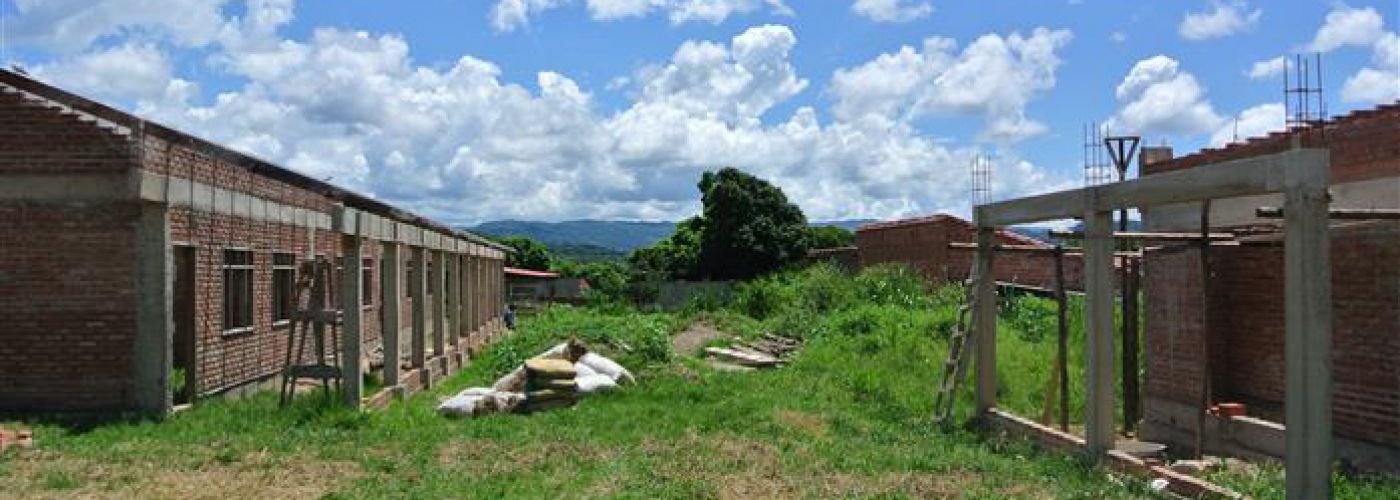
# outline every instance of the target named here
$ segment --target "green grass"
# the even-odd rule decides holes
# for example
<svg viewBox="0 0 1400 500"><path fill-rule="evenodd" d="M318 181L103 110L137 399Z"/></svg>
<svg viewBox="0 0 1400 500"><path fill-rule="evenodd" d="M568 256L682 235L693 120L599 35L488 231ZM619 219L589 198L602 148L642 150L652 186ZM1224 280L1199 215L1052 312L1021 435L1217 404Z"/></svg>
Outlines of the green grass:
<svg viewBox="0 0 1400 500"><path fill-rule="evenodd" d="M730 306L675 314L555 307L522 321L519 331L485 351L472 365L429 392L417 394L382 411L360 414L324 405L318 395L308 395L281 411L272 393L237 402L208 401L163 422L117 423L81 431L37 424L38 450L0 454L0 491L21 496L197 497L202 496L376 498L538 497L737 498L856 496L1010 498L1151 498L1143 482L1113 474L1065 455L1041 452L1021 441L959 429L948 434L935 429L930 412L945 339L953 323L958 294L947 291L924 293L912 276L882 268L852 279L820 267L745 285ZM574 336L633 369L640 383L617 392L585 399L576 408L527 416L502 415L470 420L448 420L433 413L438 400L466 386L485 385L529 355ZM745 337L771 331L802 336L808 342L786 369L750 373L722 373L669 351L669 337L695 320ZM998 344L1004 403L1023 415L1037 415L1054 337L1019 331L1037 313L1008 310ZM1275 473L1226 476L1220 480L1249 493L1270 496L1282 485ZM1338 497L1377 498L1399 491L1395 482L1340 481Z"/></svg>

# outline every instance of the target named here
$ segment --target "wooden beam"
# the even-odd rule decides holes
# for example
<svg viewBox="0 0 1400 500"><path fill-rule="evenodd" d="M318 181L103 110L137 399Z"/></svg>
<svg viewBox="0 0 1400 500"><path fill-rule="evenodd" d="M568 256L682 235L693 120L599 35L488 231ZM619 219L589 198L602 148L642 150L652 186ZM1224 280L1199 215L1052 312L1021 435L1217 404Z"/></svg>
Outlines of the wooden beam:
<svg viewBox="0 0 1400 500"><path fill-rule="evenodd" d="M397 386L400 382L400 362L401 354L400 339L402 283L401 279L402 269L402 260L399 243L387 240L383 245L383 255L381 267L381 302L383 323L381 327L384 362L383 373L385 385L389 387Z"/></svg>
<svg viewBox="0 0 1400 500"><path fill-rule="evenodd" d="M997 244L992 247L994 251L1003 252L1018 252L1041 253L1054 254L1057 250L1053 247L1046 247L1031 245L1019 245ZM948 248L959 249L975 249L979 248L978 243L958 242L948 243Z"/></svg>
<svg viewBox="0 0 1400 500"><path fill-rule="evenodd" d="M1212 164L1194 168L1151 175L1127 181L1004 201L975 207L979 224L988 227L1079 217L1089 210L1108 211L1124 208L1140 208L1166 204L1271 193L1283 190L1285 179L1296 171L1311 169L1327 161L1327 149L1295 149L1279 153Z"/></svg>
<svg viewBox="0 0 1400 500"><path fill-rule="evenodd" d="M361 275L363 266L361 254L362 239L356 230L341 237L342 245L342 271L340 293L340 302L342 311L341 340L341 366L344 403L355 410L360 408L363 391L362 344L363 322L362 296L363 292Z"/></svg>
<svg viewBox="0 0 1400 500"><path fill-rule="evenodd" d="M979 245L976 258L973 281L973 334L972 339L976 360L976 414L980 417L997 406L996 388L996 302L994 266L993 265L995 252L991 250L997 234L993 228L979 228L977 238Z"/></svg>
<svg viewBox="0 0 1400 500"><path fill-rule="evenodd" d="M1330 481L1333 455L1331 410L1332 294L1327 182L1329 169L1323 168L1289 180L1290 187L1285 193L1285 351L1286 491L1289 498L1314 499L1330 498L1332 494Z"/></svg>
<svg viewBox="0 0 1400 500"><path fill-rule="evenodd" d="M1202 233L1154 232L1116 231L1111 235L1115 239L1161 241L1198 241L1202 239ZM1084 237L1084 233L1079 231L1051 230L1048 236L1056 238L1073 238L1078 239ZM1209 238L1213 241L1233 240L1237 237L1232 233L1209 233Z"/></svg>
<svg viewBox="0 0 1400 500"><path fill-rule="evenodd" d="M1329 209L1327 218L1342 220L1400 220L1400 209L1341 209ZM1256 216L1262 218L1285 218L1283 207L1259 207L1256 211Z"/></svg>
<svg viewBox="0 0 1400 500"><path fill-rule="evenodd" d="M1115 334L1113 317L1114 305L1112 220L1110 211L1088 210L1084 215L1087 234L1085 240L1084 277L1086 296L1085 304L1086 350L1086 443L1091 455L1097 457L1112 449L1115 440L1114 423L1115 374L1113 341Z"/></svg>

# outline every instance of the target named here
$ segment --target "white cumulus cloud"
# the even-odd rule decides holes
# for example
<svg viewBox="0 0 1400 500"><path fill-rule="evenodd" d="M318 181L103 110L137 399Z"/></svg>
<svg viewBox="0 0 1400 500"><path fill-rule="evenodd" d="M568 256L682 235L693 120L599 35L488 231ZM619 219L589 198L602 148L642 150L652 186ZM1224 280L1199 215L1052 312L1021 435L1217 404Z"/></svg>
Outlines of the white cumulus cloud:
<svg viewBox="0 0 1400 500"><path fill-rule="evenodd" d="M584 0L591 19L598 21L605 21L646 16L655 13L663 13L672 24L683 24L689 22L705 22L717 24L731 16L756 11L766 5L770 12L779 15L792 15L793 11L780 0ZM528 25L531 18L543 12L575 3L573 0L497 0L490 13L490 20L496 30L506 32Z"/></svg>
<svg viewBox="0 0 1400 500"><path fill-rule="evenodd" d="M102 37L139 35L145 37L166 40L181 46L203 46L212 41L223 23L222 9L227 0L14 0L13 5L17 14L7 21L8 36L16 42L64 52L73 52L83 50Z"/></svg>
<svg viewBox="0 0 1400 500"><path fill-rule="evenodd" d="M1178 26L1178 33L1184 38L1190 40L1201 40L1228 36L1251 28L1256 25L1262 14L1262 9L1249 10L1246 4L1241 1L1219 0L1212 0L1210 10L1202 12L1187 12Z"/></svg>
<svg viewBox="0 0 1400 500"><path fill-rule="evenodd" d="M853 120L868 114L907 121L938 114L981 114L987 123L983 133L986 138L1004 142L1012 142L1045 131L1045 126L1026 117L1025 108L1032 99L1055 86L1055 70L1062 63L1057 52L1068 44L1072 37L1070 31L1036 28L1029 36L988 34L981 36L959 52L953 39L936 37L925 40L921 50L906 46L896 52L882 54L871 61L855 67L838 69L833 75L830 90L836 101L831 111L840 119Z"/></svg>
<svg viewBox="0 0 1400 500"><path fill-rule="evenodd" d="M253 0L235 16L221 18L201 54L208 52L206 68L232 84L210 96L171 69L171 58L141 36L98 47L40 66L41 77L65 87L118 89L139 114L302 172L453 224L508 218L559 220L571 218L680 219L699 209L695 183L701 172L732 165L773 181L814 219L886 217L947 211L967 214L967 165L980 149L925 135L898 114L844 112L825 122L812 107L799 107L786 116L771 116L811 86L791 60L798 35L785 25L754 26L726 40L691 40L679 44L669 58L615 81L632 89L630 100L614 112L601 110L592 93L565 74L541 70L529 82L509 82L495 63L465 54L450 62L417 62L406 38L340 28L316 28L296 39L281 32L294 15L288 0ZM936 41L924 56L947 61L919 82L958 91L942 96L921 89L899 106L911 109L983 113L994 133L1025 134L1037 124L1022 117L1024 102L1053 85L1056 50L1068 40L1068 33L1039 30L1028 37L987 35L958 53ZM1062 180L1003 147L994 181L998 197L1017 196L1067 185ZM1035 89L963 89L959 86L984 84L977 72L1006 74Z"/></svg>
<svg viewBox="0 0 1400 500"><path fill-rule="evenodd" d="M1256 62L1252 66L1248 73L1249 78L1254 79L1263 79L1275 77L1282 73L1287 67L1286 57L1280 56L1274 58Z"/></svg>
<svg viewBox="0 0 1400 500"><path fill-rule="evenodd" d="M1211 137L1211 146L1218 147L1238 141L1244 141L1251 138L1264 136L1271 132L1283 130L1285 126L1285 109L1282 102L1257 105L1244 110L1221 126Z"/></svg>
<svg viewBox="0 0 1400 500"><path fill-rule="evenodd" d="M862 16L878 22L888 22L899 23L913 21L930 15L934 9L930 2L912 2L908 0L856 0L851 7L852 11Z"/></svg>
<svg viewBox="0 0 1400 500"><path fill-rule="evenodd" d="M1113 133L1184 135L1214 132L1225 121L1206 98L1204 89L1192 74L1181 70L1179 62L1165 55L1158 55L1137 62L1117 87L1115 95L1121 107L1106 123Z"/></svg>
<svg viewBox="0 0 1400 500"><path fill-rule="evenodd" d="M1374 8L1368 7L1360 9L1349 7L1343 4L1338 6L1328 13L1323 24L1319 29L1308 47L1309 51L1328 52L1344 46L1369 46L1384 35L1382 16Z"/></svg>

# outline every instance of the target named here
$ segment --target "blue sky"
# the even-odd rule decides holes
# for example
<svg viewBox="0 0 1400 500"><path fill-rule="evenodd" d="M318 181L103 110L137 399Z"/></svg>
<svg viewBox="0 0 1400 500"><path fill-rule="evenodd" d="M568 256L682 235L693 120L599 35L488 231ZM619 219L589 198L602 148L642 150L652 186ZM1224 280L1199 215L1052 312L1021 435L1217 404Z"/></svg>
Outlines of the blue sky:
<svg viewBox="0 0 1400 500"><path fill-rule="evenodd" d="M1077 186L1082 178L1082 127L1093 120L1185 152L1282 127L1282 82L1272 58L1291 53L1323 52L1327 106L1333 115L1400 99L1400 43L1395 34L1400 2L1260 1L1230 0L1181 2L858 0L427 0L414 2L251 0L0 0L6 28L6 58L42 79L299 170L454 223L498 219L677 219L697 211L695 181L703 170L734 165L776 182L815 219L901 217L941 211L968 213L967 166L976 154L995 154L994 197L1004 198Z"/></svg>

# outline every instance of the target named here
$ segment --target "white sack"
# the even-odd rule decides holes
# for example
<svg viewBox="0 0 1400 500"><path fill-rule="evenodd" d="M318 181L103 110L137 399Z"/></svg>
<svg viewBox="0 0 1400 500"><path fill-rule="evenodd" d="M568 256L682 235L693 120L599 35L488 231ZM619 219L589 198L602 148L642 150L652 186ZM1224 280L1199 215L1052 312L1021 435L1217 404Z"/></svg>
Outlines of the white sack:
<svg viewBox="0 0 1400 500"><path fill-rule="evenodd" d="M581 376L577 377L576 381L577 385L577 391L582 394L591 394L610 391L618 387L615 381L606 375L600 374L592 374L594 375Z"/></svg>
<svg viewBox="0 0 1400 500"><path fill-rule="evenodd" d="M631 373L619 364L614 361L595 353L589 352L581 357L577 364L583 364L600 374L606 375L619 384L627 384L635 382L635 380Z"/></svg>
<svg viewBox="0 0 1400 500"><path fill-rule="evenodd" d="M512 411L524 401L524 395L519 393L496 391L486 388L469 388L443 402L437 407L437 411L442 415L450 417L469 418L492 413L499 413Z"/></svg>

